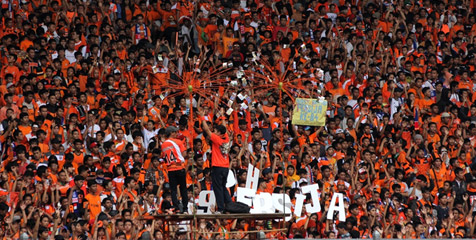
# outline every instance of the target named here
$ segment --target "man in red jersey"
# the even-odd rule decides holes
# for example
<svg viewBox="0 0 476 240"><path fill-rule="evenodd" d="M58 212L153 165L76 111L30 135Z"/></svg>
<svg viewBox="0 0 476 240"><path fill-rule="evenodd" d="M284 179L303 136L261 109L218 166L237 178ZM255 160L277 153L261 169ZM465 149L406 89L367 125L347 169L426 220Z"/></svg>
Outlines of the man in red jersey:
<svg viewBox="0 0 476 240"><path fill-rule="evenodd" d="M231 198L229 193L225 185L226 185L229 169L229 158L228 154L230 146L231 146L229 137L225 126L221 125L216 126L213 133L211 131L206 121L203 121L202 128L204 132L209 136L212 143L211 149L212 153L211 165L212 167L212 186L215 196L217 205L217 209L216 213L222 213L225 209L225 204L231 202ZM203 116L201 110L198 116Z"/></svg>

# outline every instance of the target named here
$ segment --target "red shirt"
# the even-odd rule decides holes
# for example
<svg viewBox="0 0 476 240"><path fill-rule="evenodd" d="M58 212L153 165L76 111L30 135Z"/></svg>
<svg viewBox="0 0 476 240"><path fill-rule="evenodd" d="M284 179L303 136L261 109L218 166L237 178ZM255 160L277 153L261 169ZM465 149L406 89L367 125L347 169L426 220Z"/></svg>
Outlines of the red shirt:
<svg viewBox="0 0 476 240"><path fill-rule="evenodd" d="M216 134L212 133L211 135L212 147L212 167L221 167L228 168L229 166L228 154L229 148L229 138L228 134L226 134L222 137Z"/></svg>

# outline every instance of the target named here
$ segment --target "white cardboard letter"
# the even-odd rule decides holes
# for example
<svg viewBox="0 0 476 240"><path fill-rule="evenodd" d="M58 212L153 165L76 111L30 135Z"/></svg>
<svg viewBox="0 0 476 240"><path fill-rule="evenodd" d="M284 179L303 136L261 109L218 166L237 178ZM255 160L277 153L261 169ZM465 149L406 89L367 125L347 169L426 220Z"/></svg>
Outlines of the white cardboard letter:
<svg viewBox="0 0 476 240"><path fill-rule="evenodd" d="M258 187L258 183L259 179L260 171L258 168L253 167L253 165L249 164L248 168L246 184L246 188L253 189L255 193L256 192Z"/></svg>
<svg viewBox="0 0 476 240"><path fill-rule="evenodd" d="M229 170L229 171L226 184L226 188L229 188L235 185L236 183L235 175L234 175L233 171Z"/></svg>
<svg viewBox="0 0 476 240"><path fill-rule="evenodd" d="M201 207L207 207L207 211L206 212L202 209L197 209L197 213L202 214L207 214L211 213L210 208L212 205L216 205L216 199L213 191L201 191L199 195L198 204ZM209 194L209 198L207 202L207 197Z"/></svg>
<svg viewBox="0 0 476 240"><path fill-rule="evenodd" d="M292 219L291 212L291 201L289 195L285 194L274 193L272 194L273 202L273 207L281 213L284 211L284 214L288 214L290 215L285 217L285 221L289 221Z"/></svg>
<svg viewBox="0 0 476 240"><path fill-rule="evenodd" d="M275 213L275 211L272 204L273 200L271 194L266 192L263 192L258 195L256 195L253 199L253 209L250 210L250 213Z"/></svg>
<svg viewBox="0 0 476 240"><path fill-rule="evenodd" d="M302 194L297 194L295 195L296 199L296 203L294 213L297 217L301 217L303 204L305 199L306 199L306 196Z"/></svg>
<svg viewBox="0 0 476 240"><path fill-rule="evenodd" d="M332 220L334 215L334 212L337 211L339 212L339 221L344 222L346 221L345 212L344 201L343 194L341 193L334 193L332 197L332 199L330 203L329 208L327 215L327 219ZM339 204L337 207L336 204L337 198L339 202Z"/></svg>
<svg viewBox="0 0 476 240"><path fill-rule="evenodd" d="M256 193L256 191L252 189L238 187L237 190L237 202L240 202L246 204L251 207L252 205L252 200Z"/></svg>
<svg viewBox="0 0 476 240"><path fill-rule="evenodd" d="M321 208L319 200L318 191L319 188L318 184L312 184L314 185L309 185L302 187L302 193L304 194L309 193L311 194L312 204L309 204L311 203L305 205L306 209L306 212L311 213L316 213L321 211Z"/></svg>

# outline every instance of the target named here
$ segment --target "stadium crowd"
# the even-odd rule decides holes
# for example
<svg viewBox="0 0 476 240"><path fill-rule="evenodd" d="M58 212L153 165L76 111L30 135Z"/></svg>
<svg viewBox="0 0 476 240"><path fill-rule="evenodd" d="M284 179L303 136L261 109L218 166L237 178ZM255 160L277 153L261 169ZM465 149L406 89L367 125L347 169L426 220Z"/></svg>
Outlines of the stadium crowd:
<svg viewBox="0 0 476 240"><path fill-rule="evenodd" d="M273 0L2 0L0 30L0 151L0 239L7 239L222 239L251 238L246 231L258 231L261 238L474 238L476 223L476 42L476 2L472 0ZM227 214L227 205L236 200L236 186L244 187L249 163L261 170L257 192L288 193L293 204L303 185L318 184L322 211L318 213L303 213L285 224L276 221L236 219L200 220L195 230L183 225L169 225L163 220L149 217L159 214L196 214L198 192L212 189L216 198L213 214ZM292 125L296 97L328 100L325 126ZM338 192L345 195L346 222L326 219L331 196ZM234 187L225 188L230 169L238 183Z"/></svg>

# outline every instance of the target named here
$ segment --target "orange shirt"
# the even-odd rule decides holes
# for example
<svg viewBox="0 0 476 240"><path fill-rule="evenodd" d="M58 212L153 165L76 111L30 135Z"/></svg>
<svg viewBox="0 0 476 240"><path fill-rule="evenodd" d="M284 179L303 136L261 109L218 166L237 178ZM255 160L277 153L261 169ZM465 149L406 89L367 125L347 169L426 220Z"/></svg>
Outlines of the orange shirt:
<svg viewBox="0 0 476 240"><path fill-rule="evenodd" d="M114 186L116 195L118 196L120 195L122 191L122 187L124 184L124 182L125 178L123 177L117 177L112 180L113 186Z"/></svg>
<svg viewBox="0 0 476 240"><path fill-rule="evenodd" d="M428 143L436 143L440 141L440 138L438 134L434 134L432 137L431 134L427 134L429 135L427 137Z"/></svg>
<svg viewBox="0 0 476 240"><path fill-rule="evenodd" d="M434 180L436 186L435 187L432 192L432 193L436 194L439 188L443 187L444 183L444 182L448 180L448 172L446 168L445 163L442 163L440 170L435 170L437 169L433 168L430 170L429 177Z"/></svg>
<svg viewBox="0 0 476 240"><path fill-rule="evenodd" d="M162 143L162 151L164 155L166 162L168 171L175 171L184 169L184 164L185 160L182 154L186 149L183 143L183 141L176 139L169 139Z"/></svg>
<svg viewBox="0 0 476 240"><path fill-rule="evenodd" d="M416 101L416 103L420 108L421 109L429 109L431 105L435 103L435 101L431 99L420 99Z"/></svg>
<svg viewBox="0 0 476 240"><path fill-rule="evenodd" d="M345 95L345 90L339 87L340 88L330 89L328 90L333 96L335 98L339 96L341 96Z"/></svg>
<svg viewBox="0 0 476 240"><path fill-rule="evenodd" d="M33 46L33 42L31 41L27 38L21 42L20 47L20 48L22 51L26 51L29 47Z"/></svg>
<svg viewBox="0 0 476 240"><path fill-rule="evenodd" d="M78 156L74 151L73 153L74 157L73 161L73 165L76 164L77 166L82 165L83 165L84 154L82 153L81 152Z"/></svg>
<svg viewBox="0 0 476 240"><path fill-rule="evenodd" d="M116 149L116 153L118 153L122 151L125 147L127 145L127 141L124 140L120 141L116 141L118 140L114 141Z"/></svg>
<svg viewBox="0 0 476 240"><path fill-rule="evenodd" d="M22 133L23 135L27 135L27 134L31 133L32 129L31 131L31 126L27 126L19 125L18 128Z"/></svg>
<svg viewBox="0 0 476 240"><path fill-rule="evenodd" d="M228 143L229 145L229 138L228 134L225 134L223 138L216 134L212 133L211 135L212 149L212 167L221 167L228 168L229 166L228 154L222 152L225 147L226 150Z"/></svg>
<svg viewBox="0 0 476 240"><path fill-rule="evenodd" d="M230 52L233 48L233 43L236 41L238 41L238 39L231 37L231 38L224 36L222 37L223 43L223 54L225 54L226 55L229 50Z"/></svg>
<svg viewBox="0 0 476 240"><path fill-rule="evenodd" d="M420 174L426 175L428 170L429 170L431 166L430 165L430 160L432 159L426 158L420 158L418 157L413 160L415 168L417 169L419 175Z"/></svg>
<svg viewBox="0 0 476 240"><path fill-rule="evenodd" d="M20 71L18 67L16 66L12 66L6 65L8 66L3 67L1 73L1 77L4 78L6 74L12 74L13 76L13 83L17 83L19 81L20 75Z"/></svg>
<svg viewBox="0 0 476 240"><path fill-rule="evenodd" d="M96 195L89 193L85 196L85 200L87 201L87 209L88 209L90 213L91 219L93 219L101 213L101 199L100 195Z"/></svg>
<svg viewBox="0 0 476 240"><path fill-rule="evenodd" d="M160 90L162 86L163 87L167 86L167 79L171 78L170 77L170 73L169 73L167 68L163 67L155 67L157 68L153 68L154 73L150 79L153 91L154 90Z"/></svg>

